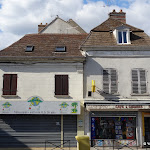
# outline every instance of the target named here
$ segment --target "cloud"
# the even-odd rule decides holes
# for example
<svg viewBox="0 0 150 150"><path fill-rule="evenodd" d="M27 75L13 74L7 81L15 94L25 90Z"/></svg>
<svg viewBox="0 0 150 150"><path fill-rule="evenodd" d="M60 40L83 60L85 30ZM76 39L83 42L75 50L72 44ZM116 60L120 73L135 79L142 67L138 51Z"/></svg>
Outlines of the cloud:
<svg viewBox="0 0 150 150"><path fill-rule="evenodd" d="M71 18L75 20L80 26L88 32L93 28L98 25L104 21L108 18L108 13L115 9L118 11L121 9L126 12L127 19L127 23L136 27L143 29L146 33L150 35L150 31L149 26L150 22L149 18L150 14L150 0L118 0L117 3L112 1L109 7L104 3L104 0L95 1L91 0L87 0L85 4L83 0L0 0L0 6L1 4L0 13L0 32L0 38L1 42L0 45L0 49L4 48L17 40L26 34L31 33L37 33L38 28L38 24L43 23L50 23L58 14L62 19L67 20Z"/></svg>

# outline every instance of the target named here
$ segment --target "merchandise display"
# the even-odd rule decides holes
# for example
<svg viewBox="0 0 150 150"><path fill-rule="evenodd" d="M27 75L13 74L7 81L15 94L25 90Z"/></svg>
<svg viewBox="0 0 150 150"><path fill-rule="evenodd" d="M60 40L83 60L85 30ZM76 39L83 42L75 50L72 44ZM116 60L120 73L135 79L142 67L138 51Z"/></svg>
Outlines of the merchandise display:
<svg viewBox="0 0 150 150"><path fill-rule="evenodd" d="M132 140L136 138L136 119L135 117L91 117L91 138L94 139L115 139L122 140L124 139L129 140L127 139Z"/></svg>

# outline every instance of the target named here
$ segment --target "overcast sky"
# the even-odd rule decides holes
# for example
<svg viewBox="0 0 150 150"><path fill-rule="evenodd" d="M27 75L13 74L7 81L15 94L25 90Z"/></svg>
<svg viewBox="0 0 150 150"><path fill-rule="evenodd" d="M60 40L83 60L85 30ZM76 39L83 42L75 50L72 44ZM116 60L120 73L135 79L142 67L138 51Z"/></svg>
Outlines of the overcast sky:
<svg viewBox="0 0 150 150"><path fill-rule="evenodd" d="M16 41L22 37L26 34L33 33L37 33L38 29L38 24L43 23L50 23L58 14L61 19L67 20L71 18L79 24L85 31L89 32L93 28L100 24L108 18L108 13L115 9L119 12L121 8L125 13L126 11L127 23L144 30L150 36L150 0L0 0L0 50L8 46Z"/></svg>

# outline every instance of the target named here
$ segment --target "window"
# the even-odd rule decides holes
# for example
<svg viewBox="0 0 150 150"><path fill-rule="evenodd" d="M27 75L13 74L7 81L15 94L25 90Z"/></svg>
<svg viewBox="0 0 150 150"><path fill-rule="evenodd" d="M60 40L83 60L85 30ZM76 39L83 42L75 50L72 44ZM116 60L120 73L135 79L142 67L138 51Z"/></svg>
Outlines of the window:
<svg viewBox="0 0 150 150"><path fill-rule="evenodd" d="M119 116L121 117L117 117L113 116L115 117L91 117L91 136L92 140L97 139L115 139L122 140L122 139L129 140L133 139L132 140L136 139L136 117L125 117Z"/></svg>
<svg viewBox="0 0 150 150"><path fill-rule="evenodd" d="M66 52L66 47L64 46L59 46L55 48L55 52Z"/></svg>
<svg viewBox="0 0 150 150"><path fill-rule="evenodd" d="M103 70L103 92L107 94L113 94L117 93L118 89L117 77L117 73L115 69L107 69Z"/></svg>
<svg viewBox="0 0 150 150"><path fill-rule="evenodd" d="M17 74L4 74L3 77L3 95L16 95L17 89Z"/></svg>
<svg viewBox="0 0 150 150"><path fill-rule="evenodd" d="M68 75L55 75L55 95L68 95Z"/></svg>
<svg viewBox="0 0 150 150"><path fill-rule="evenodd" d="M118 43L124 43L122 44L127 43L127 31L118 31Z"/></svg>
<svg viewBox="0 0 150 150"><path fill-rule="evenodd" d="M26 48L25 52L32 52L34 50L34 46L26 46Z"/></svg>
<svg viewBox="0 0 150 150"><path fill-rule="evenodd" d="M141 69L133 69L132 72L132 93L135 94L145 94L147 92L146 83L146 74L145 70Z"/></svg>

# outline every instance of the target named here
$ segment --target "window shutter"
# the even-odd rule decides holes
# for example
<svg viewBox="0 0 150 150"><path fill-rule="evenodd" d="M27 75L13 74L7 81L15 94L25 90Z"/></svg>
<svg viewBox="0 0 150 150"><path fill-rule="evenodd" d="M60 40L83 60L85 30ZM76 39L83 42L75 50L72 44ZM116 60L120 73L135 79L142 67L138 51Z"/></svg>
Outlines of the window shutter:
<svg viewBox="0 0 150 150"><path fill-rule="evenodd" d="M62 91L62 84L61 75L55 75L55 95L61 95Z"/></svg>
<svg viewBox="0 0 150 150"><path fill-rule="evenodd" d="M3 95L10 95L11 91L10 93L10 86L11 80L10 79L11 75L9 74L4 74L3 79Z"/></svg>
<svg viewBox="0 0 150 150"><path fill-rule="evenodd" d="M141 87L140 91L141 89L141 94L143 94L147 92L146 85L146 77L145 70L139 70L140 76L140 89Z"/></svg>
<svg viewBox="0 0 150 150"><path fill-rule="evenodd" d="M62 78L62 83L63 81L62 88L62 95L68 95L68 75L63 75Z"/></svg>
<svg viewBox="0 0 150 150"><path fill-rule="evenodd" d="M16 95L17 89L17 74L12 74L11 77L10 81L11 79L11 92L10 90L11 94L9 95Z"/></svg>
<svg viewBox="0 0 150 150"><path fill-rule="evenodd" d="M108 70L103 70L103 90L105 93L109 93L109 74Z"/></svg>
<svg viewBox="0 0 150 150"><path fill-rule="evenodd" d="M112 94L117 93L118 88L117 85L118 85L117 82L117 74L116 70L112 69L110 70L111 74L111 92Z"/></svg>
<svg viewBox="0 0 150 150"><path fill-rule="evenodd" d="M139 91L138 88L139 90L138 85L138 70L132 70L132 91L133 93L138 94L139 92Z"/></svg>

